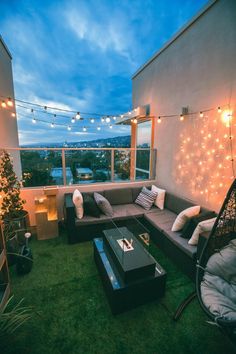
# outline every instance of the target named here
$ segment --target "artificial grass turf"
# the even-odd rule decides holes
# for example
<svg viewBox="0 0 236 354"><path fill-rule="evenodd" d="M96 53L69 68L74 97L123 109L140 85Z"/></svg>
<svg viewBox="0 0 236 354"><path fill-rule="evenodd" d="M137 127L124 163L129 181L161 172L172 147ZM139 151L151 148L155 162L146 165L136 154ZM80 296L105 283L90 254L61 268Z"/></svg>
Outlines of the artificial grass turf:
<svg viewBox="0 0 236 354"><path fill-rule="evenodd" d="M192 353L196 354L233 353L233 348L227 337L223 336L219 329L206 323L207 319L196 300L190 304L179 321L175 322L171 319L177 306L194 288L194 284L176 268L174 264L153 244L150 251L168 273L166 293L162 299L139 307L131 311L116 316L112 316L93 258L93 252L92 241L74 245L67 245L63 235L56 239L44 241L31 241L34 258L34 265L30 274L21 277L17 276L11 268L12 291L16 301L24 297L26 304L34 307L33 317L19 332L19 336L12 339L7 348L0 352L6 354L14 353L51 354L97 353L101 354L124 353L146 354L163 353Z"/></svg>

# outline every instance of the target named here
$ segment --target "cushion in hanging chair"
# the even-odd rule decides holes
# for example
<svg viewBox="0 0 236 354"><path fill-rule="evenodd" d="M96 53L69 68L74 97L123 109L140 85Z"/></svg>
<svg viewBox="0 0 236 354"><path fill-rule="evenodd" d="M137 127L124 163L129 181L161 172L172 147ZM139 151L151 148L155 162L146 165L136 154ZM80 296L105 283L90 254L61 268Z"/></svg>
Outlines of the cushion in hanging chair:
<svg viewBox="0 0 236 354"><path fill-rule="evenodd" d="M236 320L236 240L232 240L221 251L214 254L209 258L201 285L201 297L203 302L206 307L214 316L222 318L229 321Z"/></svg>

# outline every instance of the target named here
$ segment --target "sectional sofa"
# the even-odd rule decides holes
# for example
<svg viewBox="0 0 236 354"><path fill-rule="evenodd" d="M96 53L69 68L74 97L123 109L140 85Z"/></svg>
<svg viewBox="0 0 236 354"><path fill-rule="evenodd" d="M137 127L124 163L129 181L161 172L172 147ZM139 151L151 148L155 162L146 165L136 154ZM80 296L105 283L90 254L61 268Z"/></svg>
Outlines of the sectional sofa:
<svg viewBox="0 0 236 354"><path fill-rule="evenodd" d="M179 197L173 194L166 192L164 210L161 210L154 206L148 211L136 204L134 202L143 187L126 187L121 188L98 191L101 194L110 202L114 211L113 221L117 223L127 220L134 216L140 220L150 231L151 237L154 242L174 261L183 272L194 279L196 266L197 252L197 246L188 245L188 240L180 236L181 232L175 232L171 231L173 223L179 213L185 209L194 205L191 201ZM75 208L72 199L72 193L65 194L64 201L64 217L67 225L68 243L75 243L90 240L101 235L102 231L107 228L111 228L111 218L105 215L101 215L100 218L85 216L81 219L76 219ZM207 209L201 208L201 212L207 212Z"/></svg>

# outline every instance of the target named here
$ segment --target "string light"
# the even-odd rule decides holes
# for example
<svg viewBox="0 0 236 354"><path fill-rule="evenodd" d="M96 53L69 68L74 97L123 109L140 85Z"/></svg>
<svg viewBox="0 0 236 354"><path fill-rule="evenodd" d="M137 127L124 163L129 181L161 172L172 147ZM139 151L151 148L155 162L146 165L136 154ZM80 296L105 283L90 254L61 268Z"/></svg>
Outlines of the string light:
<svg viewBox="0 0 236 354"><path fill-rule="evenodd" d="M222 111L220 106L219 105L217 109L218 113L219 113L223 112Z"/></svg>
<svg viewBox="0 0 236 354"><path fill-rule="evenodd" d="M77 112L76 115L76 119L78 120L82 119L81 118L80 112Z"/></svg>
<svg viewBox="0 0 236 354"><path fill-rule="evenodd" d="M3 100L1 103L2 108L6 108L7 106L5 101Z"/></svg>
<svg viewBox="0 0 236 354"><path fill-rule="evenodd" d="M129 111L128 114L131 115L131 111Z"/></svg>
<svg viewBox="0 0 236 354"><path fill-rule="evenodd" d="M16 115L13 111L11 114L12 117L16 117Z"/></svg>
<svg viewBox="0 0 236 354"><path fill-rule="evenodd" d="M53 127L54 129L55 125L52 121L51 126L52 129Z"/></svg>
<svg viewBox="0 0 236 354"><path fill-rule="evenodd" d="M111 125L108 127L111 129L114 127Z"/></svg>
<svg viewBox="0 0 236 354"><path fill-rule="evenodd" d="M113 116L113 120L116 120L116 116Z"/></svg>
<svg viewBox="0 0 236 354"><path fill-rule="evenodd" d="M136 124L138 123L138 121L135 117L135 119L133 119L133 123Z"/></svg>
<svg viewBox="0 0 236 354"><path fill-rule="evenodd" d="M161 117L159 115L158 119L158 123L161 123Z"/></svg>
<svg viewBox="0 0 236 354"><path fill-rule="evenodd" d="M103 116L101 119L102 124L105 120L105 118Z"/></svg>
<svg viewBox="0 0 236 354"><path fill-rule="evenodd" d="M110 117L108 115L106 118L106 122L109 123L110 121Z"/></svg>
<svg viewBox="0 0 236 354"><path fill-rule="evenodd" d="M100 131L101 129L100 125L99 127L98 125L97 130Z"/></svg>
<svg viewBox="0 0 236 354"><path fill-rule="evenodd" d="M86 127L83 127L83 131L86 132L87 131Z"/></svg>
<svg viewBox="0 0 236 354"><path fill-rule="evenodd" d="M11 98L9 97L7 101L7 105L10 107L14 106L13 105L13 102Z"/></svg>
<svg viewBox="0 0 236 354"><path fill-rule="evenodd" d="M71 131L71 126L68 126L67 129L69 131Z"/></svg>
<svg viewBox="0 0 236 354"><path fill-rule="evenodd" d="M179 121L184 121L184 117L182 113L179 118L181 120Z"/></svg>
<svg viewBox="0 0 236 354"><path fill-rule="evenodd" d="M92 123L96 122L95 121L94 118L91 118L90 121Z"/></svg>
<svg viewBox="0 0 236 354"><path fill-rule="evenodd" d="M33 117L32 122L35 124L36 123L36 119L34 118Z"/></svg>
<svg viewBox="0 0 236 354"><path fill-rule="evenodd" d="M75 118L73 117L72 116L71 123L75 123Z"/></svg>
<svg viewBox="0 0 236 354"><path fill-rule="evenodd" d="M199 116L202 118L204 115L202 111L200 111Z"/></svg>

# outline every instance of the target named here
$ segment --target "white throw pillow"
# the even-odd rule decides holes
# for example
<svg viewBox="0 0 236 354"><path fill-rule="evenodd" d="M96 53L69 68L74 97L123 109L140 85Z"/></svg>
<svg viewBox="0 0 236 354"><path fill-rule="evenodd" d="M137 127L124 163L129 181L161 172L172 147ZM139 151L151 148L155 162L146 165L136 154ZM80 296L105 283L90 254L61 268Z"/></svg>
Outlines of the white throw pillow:
<svg viewBox="0 0 236 354"><path fill-rule="evenodd" d="M200 233L204 232L208 232L212 230L214 224L216 219L216 217L214 218L210 218L212 219L205 220L199 223L198 224L193 233L191 238L189 239L188 244L193 245L197 245L198 243Z"/></svg>
<svg viewBox="0 0 236 354"><path fill-rule="evenodd" d="M156 192L158 193L156 199L154 203L158 208L162 210L164 209L164 205L165 197L166 190L162 189L159 188L154 185L152 185L151 191Z"/></svg>
<svg viewBox="0 0 236 354"><path fill-rule="evenodd" d="M82 195L78 189L75 189L74 194L73 192L73 197L72 199L75 206L76 214L76 215L78 219L82 219L84 214L83 202L83 198Z"/></svg>
<svg viewBox="0 0 236 354"><path fill-rule="evenodd" d="M175 220L173 225L171 231L180 231L184 226L188 219L199 214L200 210L200 206L192 206L194 207L190 207L184 210L179 214L178 215Z"/></svg>

